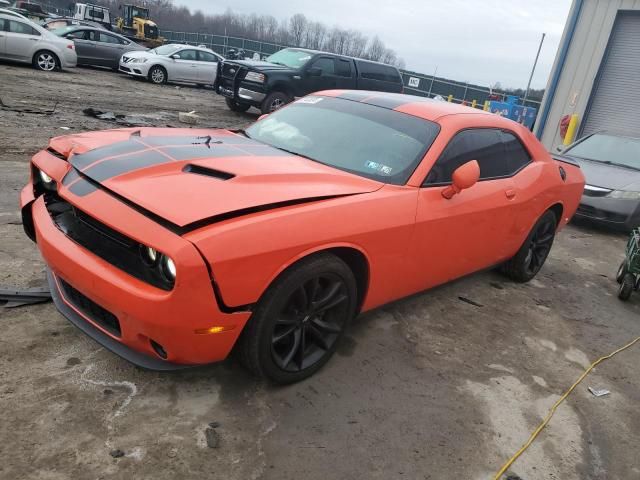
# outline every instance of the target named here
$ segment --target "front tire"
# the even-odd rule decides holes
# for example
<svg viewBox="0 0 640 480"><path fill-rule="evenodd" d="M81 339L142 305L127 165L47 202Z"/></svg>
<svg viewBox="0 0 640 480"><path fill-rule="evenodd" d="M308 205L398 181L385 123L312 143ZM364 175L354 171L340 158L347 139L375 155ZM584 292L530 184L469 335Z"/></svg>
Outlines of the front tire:
<svg viewBox="0 0 640 480"><path fill-rule="evenodd" d="M557 219L555 215L552 211L546 211L533 227L529 235L514 257L509 260L503 265L502 269L505 274L513 280L520 283L524 283L533 279L543 266L550 251L555 237L555 231L557 227Z"/></svg>
<svg viewBox="0 0 640 480"><path fill-rule="evenodd" d="M624 301L629 299L635 287L635 277L630 273L625 273L625 274L620 284L618 292L618 298Z"/></svg>
<svg viewBox="0 0 640 480"><path fill-rule="evenodd" d="M148 74L148 78L152 83L157 84L166 84L168 79L167 71L162 66L156 65L149 70Z"/></svg>
<svg viewBox="0 0 640 480"><path fill-rule="evenodd" d="M302 380L314 374L331 358L348 324L355 314L357 303L357 288L353 272L342 260L330 253L322 253L302 260L287 270L273 283L262 297L243 331L238 343L240 358L243 364L254 374L280 384L287 384Z"/></svg>
<svg viewBox="0 0 640 480"><path fill-rule="evenodd" d="M261 114L269 114L273 112L282 107L291 101L291 99L286 93L277 91L273 92L266 96L261 106Z"/></svg>
<svg viewBox="0 0 640 480"><path fill-rule="evenodd" d="M37 69L43 71L53 71L60 68L60 62L58 58L55 54L47 50L37 51L33 58L33 66Z"/></svg>
<svg viewBox="0 0 640 480"><path fill-rule="evenodd" d="M230 98L225 98L225 101L227 105L230 110L236 112L240 112L242 113L247 111L251 106L252 105L241 103L240 103Z"/></svg>
<svg viewBox="0 0 640 480"><path fill-rule="evenodd" d="M627 273L626 266L626 260L624 260L620 265L617 271L616 276L616 280L618 284L621 284L626 273Z"/></svg>

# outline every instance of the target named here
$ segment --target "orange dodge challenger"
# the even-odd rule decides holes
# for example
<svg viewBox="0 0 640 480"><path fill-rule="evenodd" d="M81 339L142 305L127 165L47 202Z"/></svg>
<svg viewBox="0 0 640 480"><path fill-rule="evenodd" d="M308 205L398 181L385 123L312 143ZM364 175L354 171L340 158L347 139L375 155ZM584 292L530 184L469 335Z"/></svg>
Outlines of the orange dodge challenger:
<svg viewBox="0 0 640 480"><path fill-rule="evenodd" d="M585 179L577 165L553 160L529 130L507 119L466 107L412 96L358 91L327 91L304 97L260 120L244 131L197 129L129 128L57 137L32 158L30 183L20 193L25 232L35 240L48 266L48 277L54 302L64 316L99 343L137 365L151 369L168 370L223 360L235 346L244 364L253 372L281 384L308 378L330 359L348 324L357 313L498 264L507 275L519 283L532 279L544 264L557 231L569 221L580 201Z"/></svg>

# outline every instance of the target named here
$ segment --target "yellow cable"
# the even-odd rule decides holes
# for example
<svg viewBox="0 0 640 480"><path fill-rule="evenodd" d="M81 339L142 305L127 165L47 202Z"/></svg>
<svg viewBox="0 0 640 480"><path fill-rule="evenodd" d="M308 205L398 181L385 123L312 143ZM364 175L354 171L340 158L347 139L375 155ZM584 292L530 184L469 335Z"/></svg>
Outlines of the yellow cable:
<svg viewBox="0 0 640 480"><path fill-rule="evenodd" d="M640 337L637 337L636 339L606 356L601 357L593 363L566 392L558 399L540 425L536 428L527 441L502 467L493 478L493 480L499 480L507 470L521 455L532 443L548 423L558 407L587 375L594 368L603 361L608 359L628 348L640 341Z"/></svg>

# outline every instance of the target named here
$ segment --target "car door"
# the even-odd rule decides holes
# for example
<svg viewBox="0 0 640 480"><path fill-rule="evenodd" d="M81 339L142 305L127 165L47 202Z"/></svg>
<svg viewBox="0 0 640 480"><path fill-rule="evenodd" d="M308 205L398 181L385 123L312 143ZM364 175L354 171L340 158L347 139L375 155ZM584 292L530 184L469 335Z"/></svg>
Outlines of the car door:
<svg viewBox="0 0 640 480"><path fill-rule="evenodd" d="M8 30L8 23L9 22L4 19L0 19L0 57L5 57L6 55L6 34Z"/></svg>
<svg viewBox="0 0 640 480"><path fill-rule="evenodd" d="M416 262L416 271L420 279L420 288L427 288L491 266L507 259L516 249L517 235L514 235L515 215L514 201L516 194L513 180L509 174L503 141L500 129L479 128L463 130L455 134L444 149L427 176L419 192L416 219L415 243L412 247L412 255ZM447 199L442 196L443 189L450 185L453 171L458 167L472 160L478 161L480 168L480 179L475 185Z"/></svg>
<svg viewBox="0 0 640 480"><path fill-rule="evenodd" d="M17 19L4 19L8 24L7 32L5 30L5 56L16 60L25 61L30 61L35 51L36 44L40 41L41 34L27 22Z"/></svg>
<svg viewBox="0 0 640 480"><path fill-rule="evenodd" d="M198 83L198 68L197 51L194 49L184 49L172 55L171 71L169 73L170 79L189 82Z"/></svg>
<svg viewBox="0 0 640 480"><path fill-rule="evenodd" d="M207 85L213 85L217 73L218 57L210 52L200 50L197 52L198 56L198 61L197 76L199 83Z"/></svg>
<svg viewBox="0 0 640 480"><path fill-rule="evenodd" d="M102 64L104 66L112 68L116 68L124 51L125 44L119 37L105 32L99 32L97 43Z"/></svg>
<svg viewBox="0 0 640 480"><path fill-rule="evenodd" d="M90 65L94 59L93 44L89 38L90 31L83 29L80 30L75 30L65 35L65 38L73 41L78 59L78 64L85 65Z"/></svg>
<svg viewBox="0 0 640 480"><path fill-rule="evenodd" d="M313 92L337 88L336 61L335 57L325 56L319 56L310 62L305 71L305 75L306 77L304 83L305 89L304 94L312 93Z"/></svg>

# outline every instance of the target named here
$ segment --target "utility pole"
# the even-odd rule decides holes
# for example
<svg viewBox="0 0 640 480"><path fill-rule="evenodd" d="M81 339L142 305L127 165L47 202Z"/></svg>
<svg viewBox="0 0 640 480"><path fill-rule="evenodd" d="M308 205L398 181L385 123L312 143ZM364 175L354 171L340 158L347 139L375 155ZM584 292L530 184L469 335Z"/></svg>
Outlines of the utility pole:
<svg viewBox="0 0 640 480"><path fill-rule="evenodd" d="M534 62L531 73L526 90L523 102L524 106L527 100L532 80L539 57L540 53L546 34L547 33L542 33L541 41L540 42Z"/></svg>

